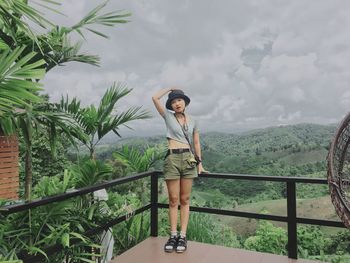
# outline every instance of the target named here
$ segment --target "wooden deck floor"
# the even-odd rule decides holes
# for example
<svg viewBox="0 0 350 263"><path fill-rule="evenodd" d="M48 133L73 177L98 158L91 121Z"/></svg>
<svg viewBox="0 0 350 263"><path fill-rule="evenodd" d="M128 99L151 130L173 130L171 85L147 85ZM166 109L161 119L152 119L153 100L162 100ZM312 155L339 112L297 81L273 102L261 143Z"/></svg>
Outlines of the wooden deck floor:
<svg viewBox="0 0 350 263"><path fill-rule="evenodd" d="M233 262L242 263L314 263L320 261L314 261L301 259L295 260L287 258L289 257L265 253L256 252L245 250L219 246L190 241L188 243L188 250L182 254L177 254L176 252L170 253L166 253L162 250L167 238L161 237L150 237L144 241L115 258L111 263L189 263L235 263Z"/></svg>

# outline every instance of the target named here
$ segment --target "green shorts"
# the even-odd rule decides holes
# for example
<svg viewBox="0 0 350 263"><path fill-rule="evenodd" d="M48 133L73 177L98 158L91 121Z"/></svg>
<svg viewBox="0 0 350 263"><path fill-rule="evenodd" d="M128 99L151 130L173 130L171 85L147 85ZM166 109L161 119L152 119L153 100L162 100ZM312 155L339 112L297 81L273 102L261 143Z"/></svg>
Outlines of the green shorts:
<svg viewBox="0 0 350 263"><path fill-rule="evenodd" d="M189 179L198 177L197 168L196 169L196 164L189 162L190 156L191 158L191 153L189 152L182 152L184 153L180 153L174 154L175 153L170 154L165 158L164 162L164 166L163 173L164 171L165 180L171 180L183 178Z"/></svg>

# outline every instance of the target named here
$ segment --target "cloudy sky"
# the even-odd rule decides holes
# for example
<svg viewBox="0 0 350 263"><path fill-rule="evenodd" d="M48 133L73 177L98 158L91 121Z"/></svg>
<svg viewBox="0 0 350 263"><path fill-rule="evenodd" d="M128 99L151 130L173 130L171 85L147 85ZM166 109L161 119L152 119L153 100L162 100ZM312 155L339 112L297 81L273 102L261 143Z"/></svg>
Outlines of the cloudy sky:
<svg viewBox="0 0 350 263"><path fill-rule="evenodd" d="M135 130L121 129L123 137L161 134L165 132L163 121L154 108L150 97L159 89L170 86L181 88L193 99L187 111L198 119L202 132L217 131L234 133L239 131L283 124L308 123L326 124L339 122L350 109L350 1L346 0L217 0L133 0L121 1L111 0L104 12L123 9L132 13L131 22L112 28L98 28L111 37L107 40L88 33L83 49L102 58L101 68L74 63L50 71L44 81L45 90L55 102L64 94L78 97L86 104L96 104L106 90L114 81L125 82L133 91L119 104L118 109L141 105L153 115L152 119L145 121L136 121L131 125ZM73 25L102 0L65 0L59 9L68 16L59 16L45 11L50 19L62 25Z"/></svg>

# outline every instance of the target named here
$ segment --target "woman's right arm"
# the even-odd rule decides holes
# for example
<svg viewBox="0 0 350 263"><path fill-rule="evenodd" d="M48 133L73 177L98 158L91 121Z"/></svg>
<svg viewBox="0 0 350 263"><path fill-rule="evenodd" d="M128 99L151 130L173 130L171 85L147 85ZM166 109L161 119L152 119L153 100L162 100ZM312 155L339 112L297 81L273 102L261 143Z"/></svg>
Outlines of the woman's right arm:
<svg viewBox="0 0 350 263"><path fill-rule="evenodd" d="M157 110L161 116L164 116L165 112L165 110L163 106L160 101L160 100L164 95L173 90L172 88L166 88L159 91L155 94L152 97L153 102Z"/></svg>

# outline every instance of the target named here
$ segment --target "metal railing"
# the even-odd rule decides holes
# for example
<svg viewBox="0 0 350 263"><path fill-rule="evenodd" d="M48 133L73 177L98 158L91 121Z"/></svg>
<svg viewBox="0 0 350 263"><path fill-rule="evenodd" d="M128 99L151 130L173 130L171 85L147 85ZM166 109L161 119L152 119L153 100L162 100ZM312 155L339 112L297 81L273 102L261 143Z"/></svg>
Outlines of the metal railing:
<svg viewBox="0 0 350 263"><path fill-rule="evenodd" d="M287 191L287 216L251 213L247 212L218 209L203 207L190 207L191 211L208 213L213 214L275 221L284 222L288 224L288 258L297 259L297 224L307 224L323 226L327 226L345 228L345 226L342 222L336 221L297 217L296 198L296 183L319 184L327 184L327 179L292 177L266 176L256 175L228 174L223 174L209 173L211 174L199 175L200 178L213 178L218 179L241 180L268 181L286 183ZM151 236L155 237L158 236L158 209L168 208L168 204L158 203L158 180L162 172L157 171L147 172L114 180L89 187L78 189L68 193L65 193L21 204L17 204L0 207L0 213L6 215L31 209L48 204L91 193L97 190L104 189L148 177L151 177L151 199L149 204L135 210L132 215L135 215L150 210L151 232ZM94 229L90 230L83 234L88 236L98 233L103 230L105 230L114 225L127 220L127 215L112 220ZM34 262L42 257L42 255L33 256L27 255L21 259L25 262ZM45 250L46 252L53 253L61 249L61 245L56 245Z"/></svg>

